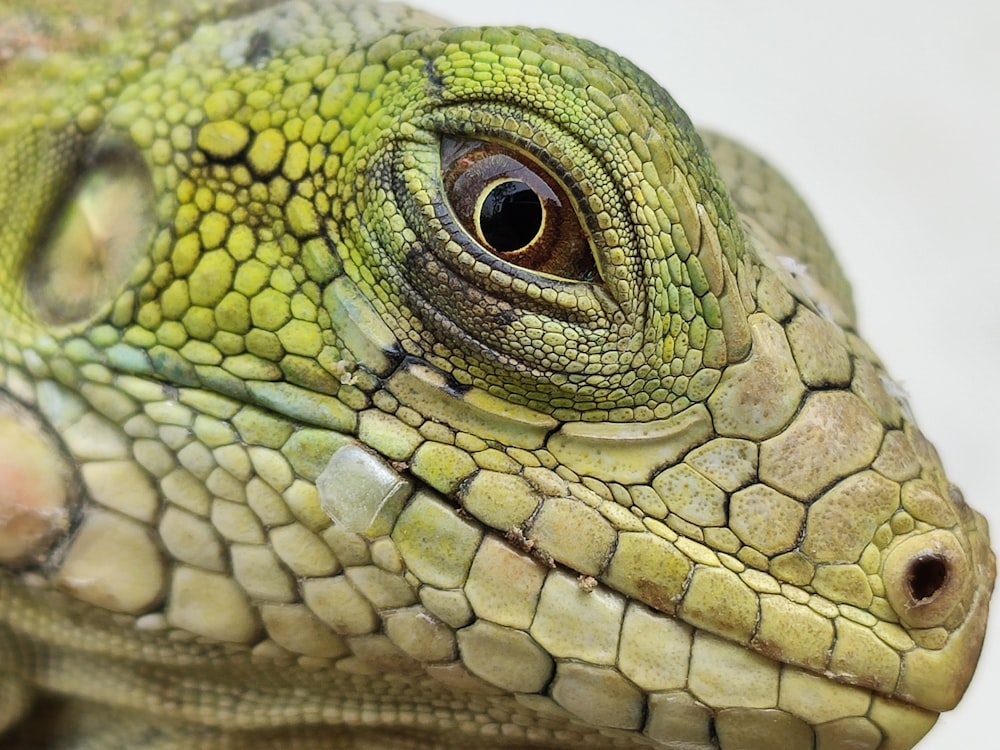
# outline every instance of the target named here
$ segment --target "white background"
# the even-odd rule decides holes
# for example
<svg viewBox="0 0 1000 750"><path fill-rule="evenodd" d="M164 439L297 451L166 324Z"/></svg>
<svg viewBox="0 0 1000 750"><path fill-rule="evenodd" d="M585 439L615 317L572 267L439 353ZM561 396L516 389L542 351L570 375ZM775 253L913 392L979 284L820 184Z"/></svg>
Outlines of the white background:
<svg viewBox="0 0 1000 750"><path fill-rule="evenodd" d="M458 24L518 24L554 28L592 39L631 58L667 88L697 123L728 133L762 152L801 189L827 231L853 283L864 335L908 391L921 428L939 448L951 479L963 489L968 502L991 518L995 539L1000 538L1000 382L1000 188L1000 3L990 0L800 3L772 0L742 3L720 0L668 0L653 5L631 0L578 1L500 0L478 4L465 0L410 0ZM1000 746L997 727L1000 687L1000 608L998 604L976 678L960 708L944 715L918 750L989 750Z"/></svg>

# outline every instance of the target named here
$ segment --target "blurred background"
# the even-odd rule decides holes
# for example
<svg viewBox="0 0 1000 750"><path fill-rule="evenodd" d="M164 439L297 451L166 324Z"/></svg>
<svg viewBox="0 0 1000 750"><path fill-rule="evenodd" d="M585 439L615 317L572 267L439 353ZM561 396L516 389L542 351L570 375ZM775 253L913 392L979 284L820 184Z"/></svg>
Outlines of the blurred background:
<svg viewBox="0 0 1000 750"><path fill-rule="evenodd" d="M854 286L864 336L909 393L920 427L939 449L951 479L962 488L969 503L991 519L995 540L1000 538L1000 157L1000 7L992 0L915 1L814 3L665 0L654 5L633 0L513 0L476 4L463 0L410 0L456 23L545 26L591 39L632 59L666 87L696 122L739 139L762 153L799 187L826 230ZM996 607L976 680L958 710L943 715L919 750L981 749L1000 746L994 721L1000 690L1000 607Z"/></svg>

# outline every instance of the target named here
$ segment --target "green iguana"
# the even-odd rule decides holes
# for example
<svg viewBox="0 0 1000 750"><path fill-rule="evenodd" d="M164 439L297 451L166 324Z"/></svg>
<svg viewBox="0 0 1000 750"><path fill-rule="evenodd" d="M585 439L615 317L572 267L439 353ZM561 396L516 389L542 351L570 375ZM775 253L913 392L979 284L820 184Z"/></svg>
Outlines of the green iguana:
<svg viewBox="0 0 1000 750"><path fill-rule="evenodd" d="M995 569L984 519L965 505L878 358L858 336L849 287L809 211L779 175L753 154L721 137L698 132L662 87L621 57L594 44L544 30L454 27L403 6L317 0L75 4L72 11L20 0L0 11L0 724L4 748L659 748L663 750L907 750L963 695L980 652Z"/></svg>

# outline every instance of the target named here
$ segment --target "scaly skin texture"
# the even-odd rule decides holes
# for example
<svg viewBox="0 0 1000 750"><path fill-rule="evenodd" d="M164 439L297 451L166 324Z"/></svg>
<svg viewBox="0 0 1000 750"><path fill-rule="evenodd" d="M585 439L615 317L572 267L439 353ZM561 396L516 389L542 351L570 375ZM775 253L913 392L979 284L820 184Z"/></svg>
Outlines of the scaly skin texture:
<svg viewBox="0 0 1000 750"><path fill-rule="evenodd" d="M285 748L612 747L906 750L962 695L978 658L995 568L984 521L961 500L878 359L857 335L849 287L813 219L784 181L752 154L718 136L698 135L669 95L626 61L592 44L544 31L457 29L400 6L259 0L153 9L153 3L81 4L60 25L10 7L0 19L0 317L0 727L6 747Z"/></svg>

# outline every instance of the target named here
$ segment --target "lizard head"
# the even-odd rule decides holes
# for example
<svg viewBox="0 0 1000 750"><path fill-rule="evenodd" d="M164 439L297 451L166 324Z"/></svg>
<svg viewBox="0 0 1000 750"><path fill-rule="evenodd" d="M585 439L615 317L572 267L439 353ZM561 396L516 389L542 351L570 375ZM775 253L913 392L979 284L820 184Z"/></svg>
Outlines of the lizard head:
<svg viewBox="0 0 1000 750"><path fill-rule="evenodd" d="M0 623L57 659L73 656L53 626L34 633L15 609L54 624L87 615L93 644L113 636L134 645L105 659L144 664L153 681L184 680L182 665L196 663L210 694L245 689L244 675L294 724L350 724L349 712L295 712L297 689L316 702L388 701L419 685L430 706L462 694L477 717L501 701L513 724L583 727L622 730L655 742L721 743L757 732L789 747L812 747L817 735L874 747L910 747L965 692L981 647L995 566L984 519L965 504L878 358L860 339L844 278L810 218L775 172L726 140L700 135L663 88L618 55L567 36L523 29L449 29L408 9L293 2L225 18L169 15L111 41L77 73L16 91L1 122L0 337L0 556L6 581ZM127 691L111 686L109 702L128 706Z"/></svg>

